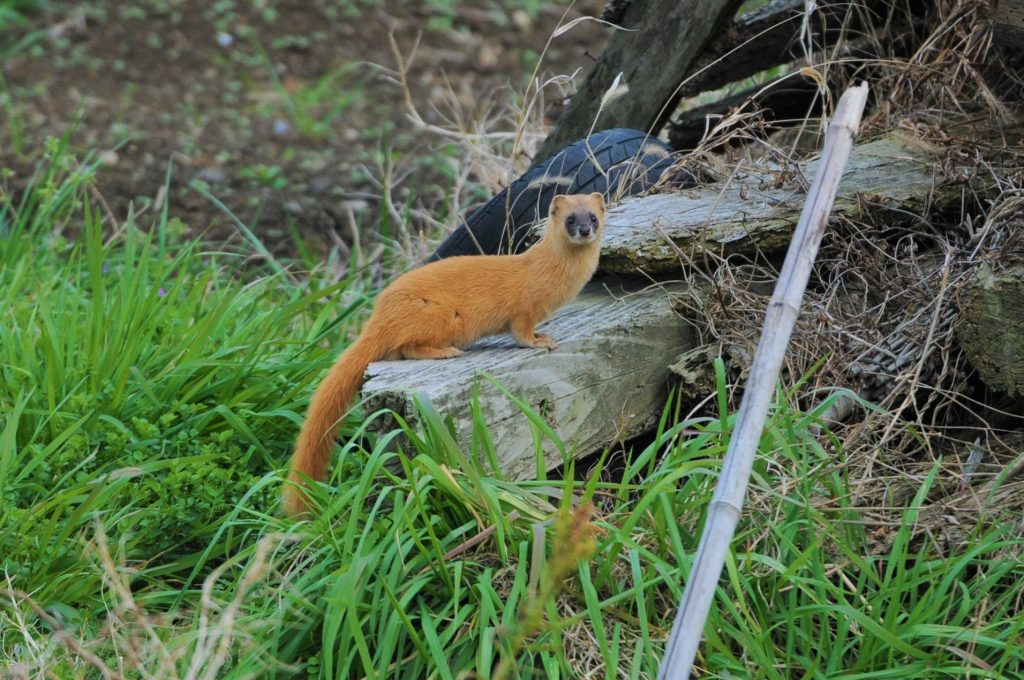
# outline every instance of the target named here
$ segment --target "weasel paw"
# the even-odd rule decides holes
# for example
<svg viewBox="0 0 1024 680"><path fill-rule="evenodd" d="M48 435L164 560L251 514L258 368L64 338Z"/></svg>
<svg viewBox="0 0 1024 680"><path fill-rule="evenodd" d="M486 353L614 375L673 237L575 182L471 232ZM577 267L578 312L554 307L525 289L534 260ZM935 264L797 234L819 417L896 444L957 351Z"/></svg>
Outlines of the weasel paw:
<svg viewBox="0 0 1024 680"><path fill-rule="evenodd" d="M556 350L558 348L558 344L550 334L544 333L538 333L535 337L535 341L533 342L532 347L537 348L543 348L552 351Z"/></svg>

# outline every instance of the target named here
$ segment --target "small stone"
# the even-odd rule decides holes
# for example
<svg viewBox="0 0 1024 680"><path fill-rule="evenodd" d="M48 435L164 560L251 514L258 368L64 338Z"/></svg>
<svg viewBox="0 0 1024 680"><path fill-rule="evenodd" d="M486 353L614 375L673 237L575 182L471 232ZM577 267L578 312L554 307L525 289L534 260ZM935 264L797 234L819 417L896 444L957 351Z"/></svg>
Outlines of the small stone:
<svg viewBox="0 0 1024 680"><path fill-rule="evenodd" d="M303 208L299 202L294 200L286 202L284 206L287 212L295 216L300 216L304 212Z"/></svg>
<svg viewBox="0 0 1024 680"><path fill-rule="evenodd" d="M223 183L226 179L226 175L224 171L215 167L205 167L197 173L196 178L210 184L218 184Z"/></svg>
<svg viewBox="0 0 1024 680"><path fill-rule="evenodd" d="M490 68L495 67L498 63L501 52L499 47L491 43L484 43L480 48L477 61L479 65L484 68Z"/></svg>
<svg viewBox="0 0 1024 680"><path fill-rule="evenodd" d="M311 193L321 194L326 192L333 187L333 182L330 178L324 177L316 177L311 180L309 187Z"/></svg>
<svg viewBox="0 0 1024 680"><path fill-rule="evenodd" d="M513 24L522 30L527 30L532 26L533 21L527 12L521 9L513 11L511 17Z"/></svg>
<svg viewBox="0 0 1024 680"><path fill-rule="evenodd" d="M234 37L229 33L221 31L217 33L216 40L219 46L223 48L227 48L233 45L234 41Z"/></svg>
<svg viewBox="0 0 1024 680"><path fill-rule="evenodd" d="M287 134L291 128L290 124L286 121L280 119L276 119L273 124L273 130L274 134L279 136Z"/></svg>
<svg viewBox="0 0 1024 680"><path fill-rule="evenodd" d="M111 150L101 152L98 156L98 159L101 165L108 167L116 166L119 161L119 156L115 151Z"/></svg>

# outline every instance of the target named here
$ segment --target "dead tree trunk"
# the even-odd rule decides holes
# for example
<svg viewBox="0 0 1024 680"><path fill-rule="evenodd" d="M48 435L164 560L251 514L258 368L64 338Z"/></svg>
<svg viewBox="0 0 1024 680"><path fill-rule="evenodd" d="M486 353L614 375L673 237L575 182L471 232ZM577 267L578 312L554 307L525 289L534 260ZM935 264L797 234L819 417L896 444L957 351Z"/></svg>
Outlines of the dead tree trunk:
<svg viewBox="0 0 1024 680"><path fill-rule="evenodd" d="M874 0L852 3L829 0L818 2L809 16L805 0L775 0L737 18L729 30L721 32L693 64L688 73L680 75L680 81L686 80L679 91L685 98L716 89L801 57L805 53L800 38L806 16L815 48L832 46L845 36L862 32L873 26L883 24L892 10L886 3Z"/></svg>
<svg viewBox="0 0 1024 680"><path fill-rule="evenodd" d="M625 30L617 30L598 60L593 70L575 95L537 155L537 160L545 158L564 146L594 131L618 127L627 127L645 130L655 128L672 110L671 104L678 100L678 86L696 58L736 13L742 0L647 0L635 2L627 9L622 23ZM631 88L629 93L610 102L601 111L601 99L620 73L625 84Z"/></svg>
<svg viewBox="0 0 1024 680"><path fill-rule="evenodd" d="M690 3L665 0L632 3L622 24L629 30L617 32L536 157L541 159L593 130L622 127L657 131L675 108L681 96L694 96L793 60L802 55L800 36L806 22L817 48L828 47L851 32L858 33L890 21L891 6L876 0L852 3L833 1L818 3L808 16L804 0L774 0L729 22L739 4L725 0L696 0ZM628 95L612 103L597 117L600 99L620 71L631 90Z"/></svg>
<svg viewBox="0 0 1024 680"><path fill-rule="evenodd" d="M1005 47L1019 49L1024 49L1024 0L994 0L993 5L992 19L993 23L993 36L996 43Z"/></svg>

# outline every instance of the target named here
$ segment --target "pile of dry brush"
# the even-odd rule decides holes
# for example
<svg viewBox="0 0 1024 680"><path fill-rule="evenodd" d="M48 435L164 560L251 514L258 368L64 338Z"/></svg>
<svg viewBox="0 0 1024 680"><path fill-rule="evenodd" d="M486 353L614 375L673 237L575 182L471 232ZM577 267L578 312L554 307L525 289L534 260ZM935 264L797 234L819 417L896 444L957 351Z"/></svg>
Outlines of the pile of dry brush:
<svg viewBox="0 0 1024 680"><path fill-rule="evenodd" d="M843 395L824 415L845 457L853 493L866 521L877 525L880 551L929 471L941 458L942 470L921 516L921 531L954 550L977 522L1018 521L1024 508L1024 404L1019 397L1021 378L1005 376L1006 367L1024 360L1024 346L1013 323L1014 291L1024 292L1018 277L1024 262L1024 150L1021 58L994 48L988 4L974 0L949 0L936 4L926 20L893 6L883 28L851 34L825 48L809 49L797 75L815 84L804 116L769 120L749 97L717 115L705 116L706 132L697 148L681 157L680 166L721 181L767 159L782 173L817 146L829 97L856 80L868 79L873 95L861 134L862 141L889 131L941 151L936 173L955 180L955 187L923 196L916 211L862 197L856 220L838 216L831 223L788 355L789 385L805 378L797 397L808 410L839 389ZM700 316L712 347L687 362L686 378L710 386L710 376L691 369L718 353L728 358L735 384L739 384L757 341L779 261L773 252L753 256L712 257L683 271L701 296L679 302L687 314ZM1008 280L1009 296L991 320L992 302L978 306L984 282ZM855 2L846 22L864 27ZM992 345L978 347L977 338L1002 333ZM893 37L892 26L912 26L914 30ZM771 504L754 491L748 503ZM997 355L983 371L977 370L991 352Z"/></svg>

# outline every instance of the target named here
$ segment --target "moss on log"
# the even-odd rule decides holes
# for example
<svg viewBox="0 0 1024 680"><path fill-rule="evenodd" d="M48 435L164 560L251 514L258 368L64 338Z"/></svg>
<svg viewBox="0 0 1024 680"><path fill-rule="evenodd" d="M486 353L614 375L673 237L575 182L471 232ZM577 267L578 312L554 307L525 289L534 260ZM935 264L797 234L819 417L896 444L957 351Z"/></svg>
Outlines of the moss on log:
<svg viewBox="0 0 1024 680"><path fill-rule="evenodd" d="M963 300L959 330L959 339L964 352L984 383L990 387L1015 395L1024 395L1024 263L997 273L985 264L978 271Z"/></svg>

